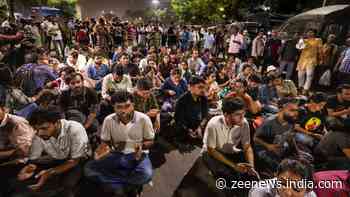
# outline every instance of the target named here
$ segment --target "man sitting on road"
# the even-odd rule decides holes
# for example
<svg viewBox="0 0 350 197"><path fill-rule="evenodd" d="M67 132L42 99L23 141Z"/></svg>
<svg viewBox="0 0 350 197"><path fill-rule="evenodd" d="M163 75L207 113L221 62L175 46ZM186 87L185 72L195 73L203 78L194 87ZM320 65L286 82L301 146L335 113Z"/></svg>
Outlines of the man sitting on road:
<svg viewBox="0 0 350 197"><path fill-rule="evenodd" d="M228 181L243 180L254 180L257 175L254 169L254 155L251 143L250 131L248 121L244 118L245 114L245 109L244 102L236 98L227 98L229 99L224 99L222 109L223 111L223 115L213 117L207 124L203 141L203 153L202 157L204 162L216 179L217 178L224 178ZM235 193L241 196L247 196L248 189L243 189L239 191L236 189ZM232 197L232 190L226 192L230 193Z"/></svg>
<svg viewBox="0 0 350 197"><path fill-rule="evenodd" d="M115 197L122 196L126 193L131 192L135 192L133 187L137 186L141 186L151 181L153 173L151 162L148 155L148 150L153 144L154 135L155 136L151 120L147 115L134 110L133 95L126 91L118 91L113 95L111 100L116 112L106 117L102 126L101 137L102 142L95 152L95 160L89 162L85 167L85 175L88 179L96 184L103 186L106 190L114 194Z"/></svg>

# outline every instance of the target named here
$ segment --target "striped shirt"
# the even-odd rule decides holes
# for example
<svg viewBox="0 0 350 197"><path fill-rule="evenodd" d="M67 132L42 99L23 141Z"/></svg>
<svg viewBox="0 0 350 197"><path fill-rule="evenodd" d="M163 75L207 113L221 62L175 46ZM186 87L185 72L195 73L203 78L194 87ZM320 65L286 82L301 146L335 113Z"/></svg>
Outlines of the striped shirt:
<svg viewBox="0 0 350 197"><path fill-rule="evenodd" d="M238 35L232 35L230 39L229 50L227 51L231 54L237 54L239 53L243 43L244 43L244 39L242 35L239 33L236 34Z"/></svg>
<svg viewBox="0 0 350 197"><path fill-rule="evenodd" d="M342 61L341 65L339 69L340 72L349 73L350 73L350 48L347 48L344 52L344 59Z"/></svg>

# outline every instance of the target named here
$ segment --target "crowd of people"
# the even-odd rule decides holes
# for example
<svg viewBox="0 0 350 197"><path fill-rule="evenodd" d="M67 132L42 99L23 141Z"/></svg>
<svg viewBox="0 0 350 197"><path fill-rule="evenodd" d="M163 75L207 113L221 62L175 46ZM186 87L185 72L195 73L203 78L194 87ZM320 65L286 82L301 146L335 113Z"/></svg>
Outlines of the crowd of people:
<svg viewBox="0 0 350 197"><path fill-rule="evenodd" d="M287 180L313 180L313 172L320 171L350 169L350 37L340 41L334 33L323 39L313 29L293 35L275 30L260 30L256 36L236 25L211 27L169 24L123 22L116 18L101 17L97 19L63 21L60 17L48 17L41 20L20 20L15 22L3 21L0 33L0 152L1 196L76 196L82 181L86 184L95 186L112 196L136 196L142 194L142 186L151 182L154 171L149 153L160 138L169 142L182 153L191 152L197 147L203 147L195 166L200 166L196 180L213 189L217 196L287 196L300 197L317 195L309 188L262 188L235 190L228 189L218 190L211 181L221 177L230 180L257 180L273 178ZM184 187L182 183L174 195L180 196Z"/></svg>

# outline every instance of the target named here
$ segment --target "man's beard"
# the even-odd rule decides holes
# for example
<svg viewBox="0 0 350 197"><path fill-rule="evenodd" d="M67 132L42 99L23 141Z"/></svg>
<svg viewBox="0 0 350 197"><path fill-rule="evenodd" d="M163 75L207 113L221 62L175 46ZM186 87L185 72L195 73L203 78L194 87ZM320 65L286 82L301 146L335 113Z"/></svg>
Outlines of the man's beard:
<svg viewBox="0 0 350 197"><path fill-rule="evenodd" d="M296 119L292 116L289 115L285 113L284 112L283 119L290 124L292 124L296 123Z"/></svg>
<svg viewBox="0 0 350 197"><path fill-rule="evenodd" d="M127 113L121 112L117 112L117 114L118 118L124 122L128 122L131 121L134 115L134 112Z"/></svg>
<svg viewBox="0 0 350 197"><path fill-rule="evenodd" d="M75 88L71 91L73 91L73 95L77 96L78 95L82 94L83 90L83 88L81 87L77 88Z"/></svg>

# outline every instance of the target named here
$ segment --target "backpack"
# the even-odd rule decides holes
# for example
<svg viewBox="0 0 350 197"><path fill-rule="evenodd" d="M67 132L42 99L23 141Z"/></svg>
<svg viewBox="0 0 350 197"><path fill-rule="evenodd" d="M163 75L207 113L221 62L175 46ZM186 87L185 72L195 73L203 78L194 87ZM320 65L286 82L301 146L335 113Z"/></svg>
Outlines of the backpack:
<svg viewBox="0 0 350 197"><path fill-rule="evenodd" d="M14 82L16 86L24 92L27 96L31 97L35 95L37 90L36 84L35 81L35 76L34 67L37 65L35 64L26 64L17 69L14 78Z"/></svg>
<svg viewBox="0 0 350 197"><path fill-rule="evenodd" d="M336 170L332 171L323 171L314 173L313 177L315 182L315 186L319 186L323 187L323 185L330 185L330 188L315 188L314 190L318 197L349 197L350 195L350 171L346 170Z"/></svg>

